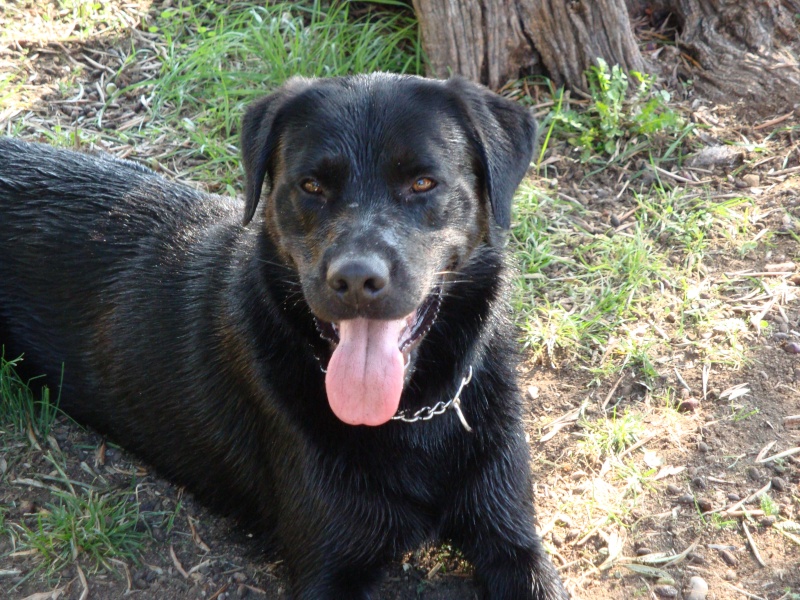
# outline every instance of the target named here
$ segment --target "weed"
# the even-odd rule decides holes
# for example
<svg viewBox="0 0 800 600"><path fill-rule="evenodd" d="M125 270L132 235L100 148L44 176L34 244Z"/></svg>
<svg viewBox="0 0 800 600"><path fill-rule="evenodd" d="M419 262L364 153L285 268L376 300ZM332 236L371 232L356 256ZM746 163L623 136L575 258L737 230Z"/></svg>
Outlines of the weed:
<svg viewBox="0 0 800 600"><path fill-rule="evenodd" d="M760 509L764 512L765 516L776 516L780 514L780 508L776 502L772 499L770 495L765 493L761 495L760 500Z"/></svg>
<svg viewBox="0 0 800 600"><path fill-rule="evenodd" d="M738 524L737 520L723 517L720 513L711 513L708 517L708 521L715 529L735 529ZM697 510L699 515L705 522L705 517L698 505Z"/></svg>
<svg viewBox="0 0 800 600"><path fill-rule="evenodd" d="M641 416L627 411L620 417L614 409L610 418L604 418L590 421L585 419L580 422L582 429L581 435L582 439L579 444L579 448L582 454L596 461L619 454L638 441L644 431L644 427Z"/></svg>
<svg viewBox="0 0 800 600"><path fill-rule="evenodd" d="M654 91L652 77L638 72L631 72L630 76L635 82L633 93L629 95L630 81L628 76L617 64L610 68L603 59L597 58L597 65L590 68L586 75L589 84L591 100L588 107L580 112L572 109L562 110L563 91L559 97L552 119L557 135L581 151L581 160L585 162L599 155L611 160L622 158L629 159L634 153L666 146L671 142L684 137L691 127L669 106L670 94L664 90Z"/></svg>

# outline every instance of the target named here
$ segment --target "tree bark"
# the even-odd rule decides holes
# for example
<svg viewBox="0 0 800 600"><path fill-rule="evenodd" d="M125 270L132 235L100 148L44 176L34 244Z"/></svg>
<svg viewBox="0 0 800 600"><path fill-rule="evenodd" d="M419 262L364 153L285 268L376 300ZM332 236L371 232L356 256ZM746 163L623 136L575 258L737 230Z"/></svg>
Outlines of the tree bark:
<svg viewBox="0 0 800 600"><path fill-rule="evenodd" d="M519 3L522 13L522 19L549 75L558 86L565 85L573 90L588 91L585 73L590 66L597 64L597 58L602 58L610 65L618 64L626 71L644 71L645 65L632 30L625 0L524 0Z"/></svg>
<svg viewBox="0 0 800 600"><path fill-rule="evenodd" d="M576 90L588 91L584 72L600 57L610 64L619 64L627 70L643 70L644 64L630 27L625 0L412 0L420 22L423 46L429 61L431 75L445 77L451 74L459 74L497 89L509 80L531 72L541 64L557 85L565 85Z"/></svg>
<svg viewBox="0 0 800 600"><path fill-rule="evenodd" d="M680 50L691 58L692 68L685 68L685 75L692 79L699 94L721 102L730 102L739 98L749 104L753 112L765 114L792 109L800 100L800 71L797 60L798 32L794 17L800 7L798 0L659 0L655 6L673 13L679 21L679 31L676 42Z"/></svg>
<svg viewBox="0 0 800 600"><path fill-rule="evenodd" d="M748 112L764 115L792 109L800 100L800 69L797 58L800 41L795 15L800 13L800 0L412 0L421 25L422 40L432 75L442 77L457 73L496 89L511 79L537 72L548 75L558 86L564 85L576 91L587 91L585 72L600 56L610 65L618 64L626 70L647 70L631 27L630 14L645 11L651 15L670 15L677 23L676 44L680 51L679 74L685 79L690 79L701 96L728 103L743 100Z"/></svg>

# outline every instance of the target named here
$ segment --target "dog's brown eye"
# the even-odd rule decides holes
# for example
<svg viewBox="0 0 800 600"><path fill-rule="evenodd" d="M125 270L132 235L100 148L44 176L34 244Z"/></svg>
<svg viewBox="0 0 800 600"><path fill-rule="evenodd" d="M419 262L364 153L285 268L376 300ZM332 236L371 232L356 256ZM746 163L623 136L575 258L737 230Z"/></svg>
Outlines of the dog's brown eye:
<svg viewBox="0 0 800 600"><path fill-rule="evenodd" d="M436 186L436 182L430 178L424 177L420 177L413 183L411 187L413 192L418 193L424 192L428 191L432 189Z"/></svg>
<svg viewBox="0 0 800 600"><path fill-rule="evenodd" d="M301 186L304 191L310 194L318 195L323 193L322 187L317 180L311 179L307 179L302 182Z"/></svg>

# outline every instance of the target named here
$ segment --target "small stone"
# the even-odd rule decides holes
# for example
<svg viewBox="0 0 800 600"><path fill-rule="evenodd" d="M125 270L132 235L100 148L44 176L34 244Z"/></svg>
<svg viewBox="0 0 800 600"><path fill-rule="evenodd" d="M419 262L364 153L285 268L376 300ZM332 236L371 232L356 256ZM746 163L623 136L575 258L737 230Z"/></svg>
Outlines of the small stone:
<svg viewBox="0 0 800 600"><path fill-rule="evenodd" d="M731 492L727 494L727 498L729 501L736 502L742 499L741 498L737 493Z"/></svg>
<svg viewBox="0 0 800 600"><path fill-rule="evenodd" d="M718 399L721 393L721 389L717 388L713 388L708 392L708 396L712 398L716 398Z"/></svg>
<svg viewBox="0 0 800 600"><path fill-rule="evenodd" d="M559 548L563 546L564 544L564 538L556 533L552 533L551 536L551 540L554 546L555 546Z"/></svg>
<svg viewBox="0 0 800 600"><path fill-rule="evenodd" d="M19 505L20 513L25 514L30 514L34 513L36 507L34 502L30 500L22 500Z"/></svg>
<svg viewBox="0 0 800 600"><path fill-rule="evenodd" d="M692 506L695 502L695 499L693 495L689 494L683 494L685 495L681 495L678 499L678 502L685 504L692 504Z"/></svg>
<svg viewBox="0 0 800 600"><path fill-rule="evenodd" d="M702 442L698 442L698 450L703 453L706 453L710 450L709 445L704 442L700 441Z"/></svg>
<svg viewBox="0 0 800 600"><path fill-rule="evenodd" d="M742 181L749 187L758 187L760 183L760 177L756 174L747 174L742 177Z"/></svg>
<svg viewBox="0 0 800 600"><path fill-rule="evenodd" d="M761 478L761 474L757 468L753 466L751 466L746 469L746 473L748 478L753 481L759 481Z"/></svg>
<svg viewBox="0 0 800 600"><path fill-rule="evenodd" d="M705 481L700 477L695 477L691 482L693 486L699 489L706 489L707 486Z"/></svg>
<svg viewBox="0 0 800 600"><path fill-rule="evenodd" d="M239 584L245 583L247 580L247 576L244 572L240 571L238 571L232 574L233 581Z"/></svg>
<svg viewBox="0 0 800 600"><path fill-rule="evenodd" d="M249 589L244 585L243 584L238 586L237 591L237 597L240 598L244 598L248 597L249 593Z"/></svg>
<svg viewBox="0 0 800 600"><path fill-rule="evenodd" d="M147 581L143 578L139 576L137 576L133 578L133 584L136 588L141 590L146 589L149 587Z"/></svg>
<svg viewBox="0 0 800 600"><path fill-rule="evenodd" d="M704 579L698 576L694 576L690 578L689 587L687 591L686 600L705 600L707 596L709 589L708 585Z"/></svg>
<svg viewBox="0 0 800 600"><path fill-rule="evenodd" d="M636 549L636 555L639 556L644 556L650 554L652 554L652 550L645 546L643 546Z"/></svg>
<svg viewBox="0 0 800 600"><path fill-rule="evenodd" d="M708 512L713 510L713 504L710 500L703 498L697 498L697 506L701 512Z"/></svg>
<svg viewBox="0 0 800 600"><path fill-rule="evenodd" d="M676 409L680 412L695 412L699 408L700 404L699 400L692 398L687 398L687 399L680 401Z"/></svg>
<svg viewBox="0 0 800 600"><path fill-rule="evenodd" d="M771 527L777 520L775 516L765 516L759 520L759 524L764 527Z"/></svg>
<svg viewBox="0 0 800 600"><path fill-rule="evenodd" d="M772 487L779 492L785 492L788 488L788 483L783 478L779 477L773 477L771 481Z"/></svg>
<svg viewBox="0 0 800 600"><path fill-rule="evenodd" d="M674 587L670 585L658 585L653 588L653 592L658 596L662 598L678 598L678 590Z"/></svg>
<svg viewBox="0 0 800 600"><path fill-rule="evenodd" d="M736 572L730 569L727 569L723 574L723 579L730 581L735 580L737 577Z"/></svg>
<svg viewBox="0 0 800 600"><path fill-rule="evenodd" d="M693 552L687 553L687 558L690 563L700 565L705 565L706 561L705 556L699 553Z"/></svg>
<svg viewBox="0 0 800 600"><path fill-rule="evenodd" d="M724 549L720 549L719 553L722 559L727 565L732 567L737 565L738 561L736 557L729 551Z"/></svg>
<svg viewBox="0 0 800 600"><path fill-rule="evenodd" d="M744 161L745 153L742 149L731 146L721 145L716 146L708 146L689 159L689 166L700 168L709 168L722 167L731 169L740 166Z"/></svg>
<svg viewBox="0 0 800 600"><path fill-rule="evenodd" d="M671 483L666 486L666 490L668 494L673 495L677 495L681 493L681 489L675 485Z"/></svg>
<svg viewBox="0 0 800 600"><path fill-rule="evenodd" d="M784 351L790 354L800 354L800 343L794 342L786 342L782 347Z"/></svg>

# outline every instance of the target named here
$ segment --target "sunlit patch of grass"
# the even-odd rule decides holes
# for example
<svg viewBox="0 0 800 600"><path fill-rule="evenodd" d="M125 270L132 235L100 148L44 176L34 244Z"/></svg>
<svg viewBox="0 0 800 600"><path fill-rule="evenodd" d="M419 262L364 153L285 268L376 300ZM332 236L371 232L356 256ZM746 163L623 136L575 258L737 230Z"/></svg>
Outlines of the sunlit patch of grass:
<svg viewBox="0 0 800 600"><path fill-rule="evenodd" d="M736 295L763 284L739 280L734 284L724 277L710 277L707 263L722 251L740 251L742 247L759 242L755 226L757 220L752 201L744 197L716 201L707 193L666 190L657 186L648 194L636 194L637 209L621 232L606 222L600 222L589 208L554 191L543 191L526 182L519 190L512 240L520 272L514 303L524 342L538 360L552 365L576 361L599 377L605 377L625 366L637 366L649 379L659 376L659 362L676 343L694 349L704 361L737 366L744 363L748 322L730 309Z"/></svg>
<svg viewBox="0 0 800 600"><path fill-rule="evenodd" d="M624 412L621 416L614 410L609 418L591 419L585 419L580 422L581 428L581 440L578 445L578 451L592 461L597 462L610 457L614 457L636 443L644 432L644 426L641 415L633 412Z"/></svg>
<svg viewBox="0 0 800 600"><path fill-rule="evenodd" d="M225 4L206 2L181 4L165 9L151 30L165 39L165 52L155 57L162 63L158 76L141 83L136 93L143 93L150 101L151 127L168 126L171 135L179 136L183 147L175 151L199 164L188 171L195 177L232 190L239 187L237 128L247 103L272 91L292 76L321 77L384 71L400 73L422 73L423 67L422 52L415 19L410 11L388 11L375 7L363 16L353 17L349 3L303 5L284 2L256 5L249 3ZM131 88L116 93L131 93Z"/></svg>

